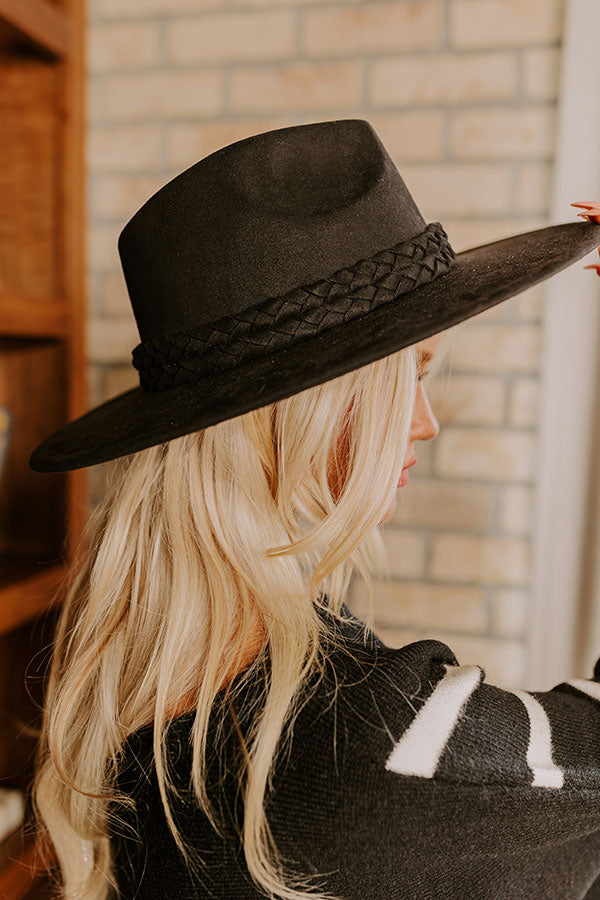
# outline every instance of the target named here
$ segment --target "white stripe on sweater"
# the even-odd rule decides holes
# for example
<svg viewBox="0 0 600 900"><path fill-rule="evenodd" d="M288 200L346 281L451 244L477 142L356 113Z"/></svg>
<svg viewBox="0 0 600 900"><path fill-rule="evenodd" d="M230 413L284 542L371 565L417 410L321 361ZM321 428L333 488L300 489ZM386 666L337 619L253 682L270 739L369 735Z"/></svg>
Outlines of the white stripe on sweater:
<svg viewBox="0 0 600 900"><path fill-rule="evenodd" d="M483 677L482 667L475 665L466 665L462 666L446 665L447 674L440 680L407 729L395 745L385 764L386 769L405 775L414 775L429 778L433 777L444 749L460 717L463 708Z"/></svg>
<svg viewBox="0 0 600 900"><path fill-rule="evenodd" d="M527 754L527 763L534 775L532 786L537 786L551 788L562 788L564 781L564 770L553 761L552 754L552 739L550 722L544 708L532 694L526 691L518 689L508 689L523 702L529 717L530 730Z"/></svg>
<svg viewBox="0 0 600 900"><path fill-rule="evenodd" d="M600 682L586 679L572 679L566 682L567 684L571 685L580 691L587 694L594 699L600 701Z"/></svg>

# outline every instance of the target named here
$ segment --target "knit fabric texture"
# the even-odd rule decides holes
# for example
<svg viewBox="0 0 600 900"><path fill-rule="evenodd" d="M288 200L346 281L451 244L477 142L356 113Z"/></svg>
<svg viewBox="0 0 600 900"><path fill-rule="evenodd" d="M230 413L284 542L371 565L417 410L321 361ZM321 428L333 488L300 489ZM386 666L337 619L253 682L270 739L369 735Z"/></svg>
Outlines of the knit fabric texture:
<svg viewBox="0 0 600 900"><path fill-rule="evenodd" d="M482 665L460 664L449 646L435 639L418 640L398 649L389 648L370 630L363 641L363 623L342 606L343 622L338 624L342 646L330 654L327 677L318 682L296 718L290 750L279 757L265 811L276 844L291 871L314 876L313 886L352 900L600 900L600 658L590 679L572 679L543 692L503 689L487 683ZM232 772L238 764L239 745L232 719L218 742L210 719L208 795L231 824L231 831L219 837L194 801L192 790L176 808L176 822L207 864L200 881L192 881L166 824L152 762L152 725L136 731L128 740L117 784L137 799L135 815L118 806L118 812L140 837L121 827L111 837L121 900L193 900L257 900L265 895L251 879L232 823L242 826L243 807ZM170 766L178 788L189 786L191 712L171 720L168 733ZM235 708L244 734L258 679L246 680Z"/></svg>

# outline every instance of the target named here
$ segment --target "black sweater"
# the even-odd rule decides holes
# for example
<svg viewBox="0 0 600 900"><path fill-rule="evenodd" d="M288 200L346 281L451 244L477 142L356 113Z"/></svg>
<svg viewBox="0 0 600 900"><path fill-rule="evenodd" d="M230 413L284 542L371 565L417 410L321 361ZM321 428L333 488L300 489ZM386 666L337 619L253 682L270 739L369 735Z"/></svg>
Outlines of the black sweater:
<svg viewBox="0 0 600 900"><path fill-rule="evenodd" d="M600 900L600 659L591 678L564 682L543 693L501 689L485 682L485 669L478 665L460 665L450 647L434 639L419 640L399 649L387 648L372 631L366 648L358 637L357 621L344 605L343 644L359 657L357 663L339 649L332 653L327 674L296 718L290 752L280 756L266 810L273 838L291 870L316 876L311 885L350 900ZM179 900L212 897L216 900L254 900L265 896L251 880L233 827L220 839L196 805L188 787L189 800L177 805L176 821L207 863L200 882L191 882L164 818L152 763L152 725L130 735L117 784L137 797L137 818L118 807L118 812L142 834L136 842L122 829L112 835L121 900ZM238 763L239 742L228 713L224 738L215 747L213 719L209 731L209 796L227 818L241 826L243 809L231 771ZM169 749L176 785L187 789L192 754L188 741L193 712L170 720ZM243 672L234 681L245 683L235 709L244 732L258 678L246 680ZM332 691L337 681L340 690L335 704Z"/></svg>

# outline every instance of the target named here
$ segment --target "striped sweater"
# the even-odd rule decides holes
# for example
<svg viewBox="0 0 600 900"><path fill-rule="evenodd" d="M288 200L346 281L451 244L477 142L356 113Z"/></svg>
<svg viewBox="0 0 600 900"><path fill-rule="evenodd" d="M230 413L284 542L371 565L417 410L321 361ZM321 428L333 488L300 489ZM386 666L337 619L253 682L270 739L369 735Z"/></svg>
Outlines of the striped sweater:
<svg viewBox="0 0 600 900"><path fill-rule="evenodd" d="M296 719L290 748L278 759L266 810L272 836L290 871L313 876L312 886L348 900L600 900L600 659L590 679L572 679L542 693L503 689L487 683L482 665L460 664L448 645L433 639L418 640L399 649L389 648L370 630L366 646L359 634L361 623L343 606L342 647L331 651L326 678L314 684ZM250 877L235 830L243 824L243 808L232 772L239 763L239 745L230 715L218 740L213 719L209 728L208 794L232 827L219 836L196 806L188 783L191 761L189 740L192 712L171 720L168 733L170 767L185 799L176 804L176 822L207 864L199 881L190 879L165 822L152 762L152 725L137 731L127 741L117 784L137 799L135 815L117 807L126 824L111 835L121 900L187 900L212 897L216 900L254 900L264 897ZM244 734L259 678L241 673L233 680L240 692L235 708ZM126 825L136 828L140 838L132 839Z"/></svg>

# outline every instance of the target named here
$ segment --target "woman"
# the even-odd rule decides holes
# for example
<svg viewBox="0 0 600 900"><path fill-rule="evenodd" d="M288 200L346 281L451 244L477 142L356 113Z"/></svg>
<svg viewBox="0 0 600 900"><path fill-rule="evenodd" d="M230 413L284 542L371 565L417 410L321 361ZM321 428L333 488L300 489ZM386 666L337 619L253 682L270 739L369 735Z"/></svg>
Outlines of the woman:
<svg viewBox="0 0 600 900"><path fill-rule="evenodd" d="M37 471L56 472L116 459L107 492L90 519L86 543L65 598L55 642L33 793L41 838L53 844L60 864L60 896L87 898L344 898L590 898L600 890L600 675L537 695L486 685L482 666L460 665L450 647L431 638L391 650L373 633L372 572L386 569L379 525L389 518L422 442L439 432L422 381L433 362L439 367L453 326L574 262L600 243L594 204L585 204L587 222L554 226L455 254L440 223L426 224L376 133L365 120L341 120L277 129L239 141L208 156L161 188L129 221L119 237L119 251L141 339L132 356L141 384L59 429L34 451L29 464ZM351 575L363 577L371 606L365 622L353 618L345 603Z"/></svg>

